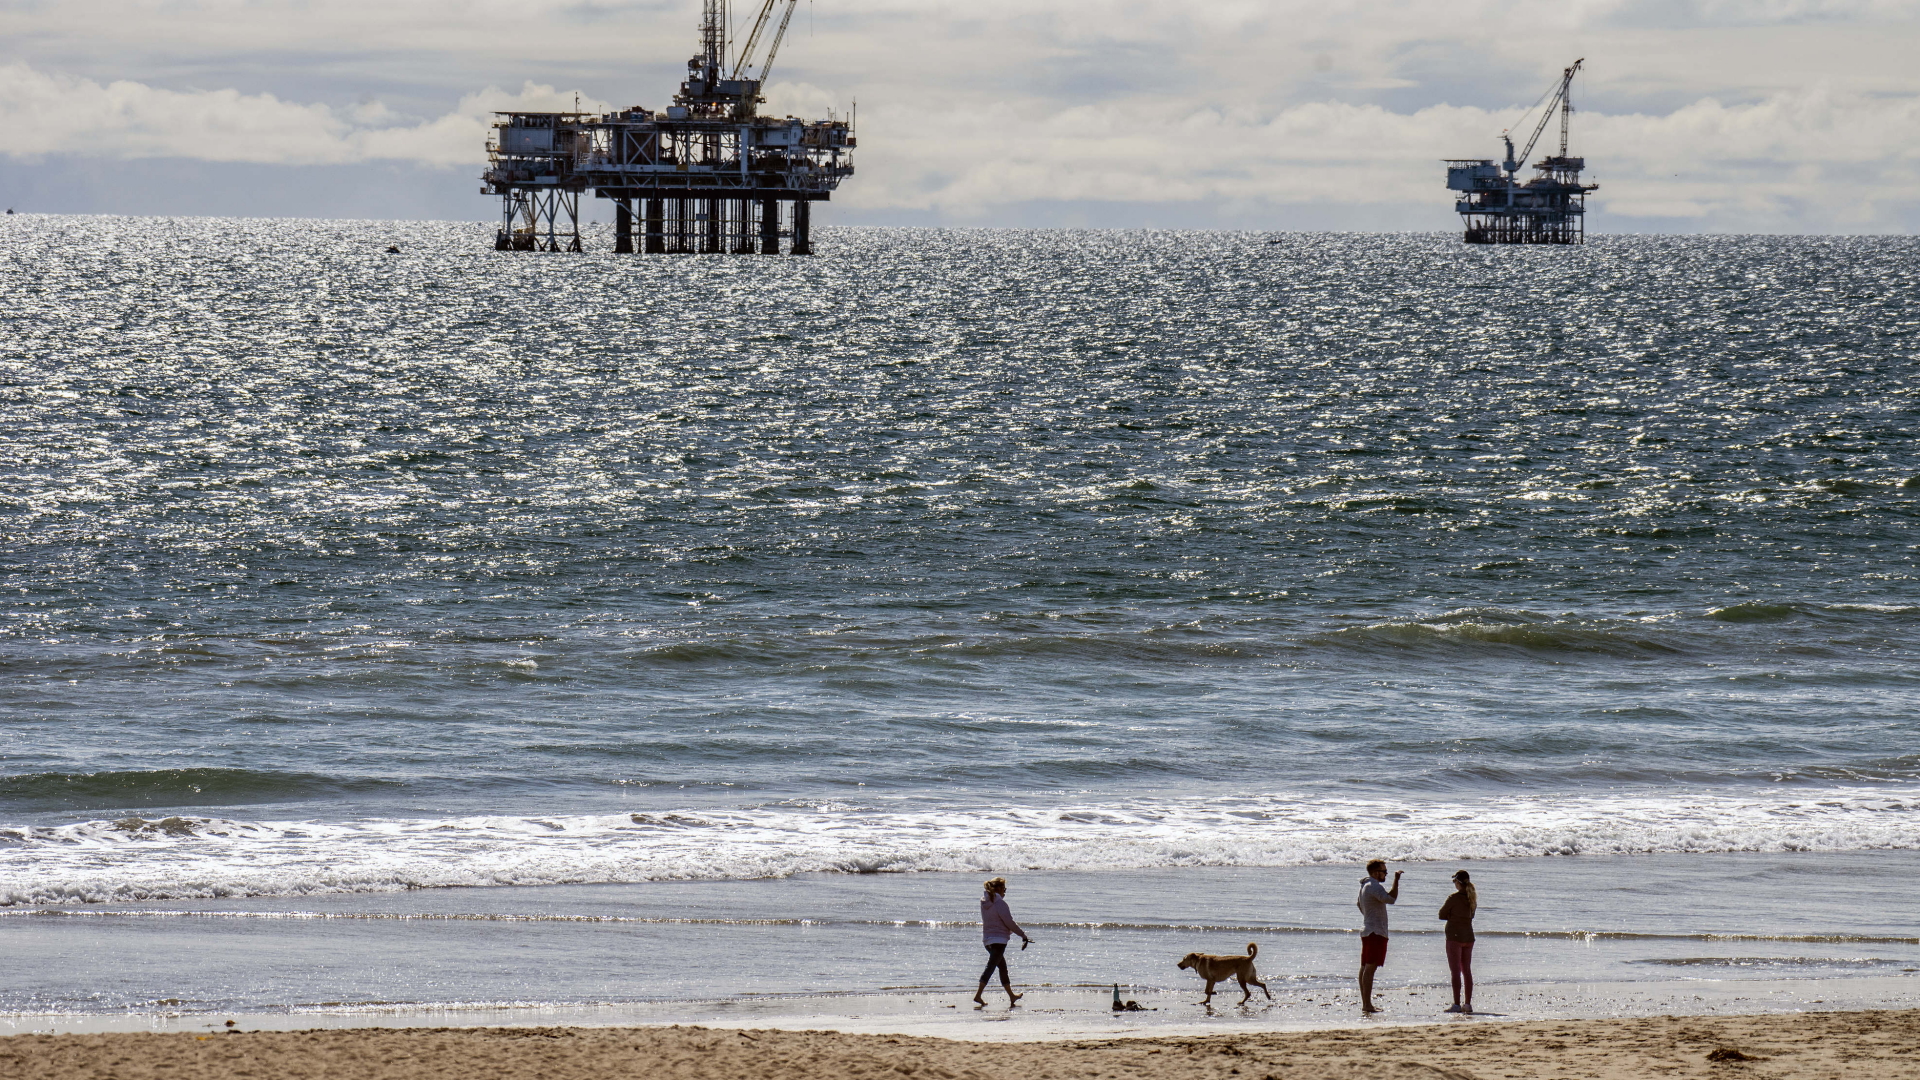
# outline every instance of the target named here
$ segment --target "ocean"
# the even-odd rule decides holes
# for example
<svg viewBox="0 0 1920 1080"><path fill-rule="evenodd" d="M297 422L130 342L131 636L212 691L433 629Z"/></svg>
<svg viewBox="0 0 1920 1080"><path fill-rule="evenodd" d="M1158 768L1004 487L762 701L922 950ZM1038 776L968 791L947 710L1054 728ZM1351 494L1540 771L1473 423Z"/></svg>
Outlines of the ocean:
<svg viewBox="0 0 1920 1080"><path fill-rule="evenodd" d="M1670 995L1705 982L1918 994L1914 904L1900 886L1920 853L1920 514L1920 240L1907 237L1597 236L1583 249L1474 248L1451 236L822 228L817 258L611 256L498 253L475 224L11 216L0 223L0 935L17 961L0 992L14 1026L134 1018L586 1009L709 1020L755 996L852 995L868 1012L965 1002L978 964L977 883L1002 873L1041 944L1014 959L1016 979L1060 987L1059 1009L1106 1008L1108 983L1185 1002L1184 951L1240 952L1251 935L1315 1010L1349 982L1359 863L1379 856L1409 871L1388 978L1446 989L1433 916L1458 865L1482 882L1481 990L1606 984Z"/></svg>

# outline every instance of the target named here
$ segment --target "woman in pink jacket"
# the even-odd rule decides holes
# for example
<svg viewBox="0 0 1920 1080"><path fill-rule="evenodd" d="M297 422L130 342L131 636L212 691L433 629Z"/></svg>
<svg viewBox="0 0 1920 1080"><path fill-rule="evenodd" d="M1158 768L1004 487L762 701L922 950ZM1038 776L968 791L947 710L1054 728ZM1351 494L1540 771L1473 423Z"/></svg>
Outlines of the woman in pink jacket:
<svg viewBox="0 0 1920 1080"><path fill-rule="evenodd" d="M984 883L985 894L980 903L984 945L989 954L988 963L981 976L974 1000L983 1008L986 1004L983 995L989 980L996 968L1010 999L1010 1007L1024 995L1013 992L1004 953L1011 936L1017 935L1023 940L1023 950L1032 940L1014 920L1005 899L1007 884L1005 878L995 878Z"/></svg>

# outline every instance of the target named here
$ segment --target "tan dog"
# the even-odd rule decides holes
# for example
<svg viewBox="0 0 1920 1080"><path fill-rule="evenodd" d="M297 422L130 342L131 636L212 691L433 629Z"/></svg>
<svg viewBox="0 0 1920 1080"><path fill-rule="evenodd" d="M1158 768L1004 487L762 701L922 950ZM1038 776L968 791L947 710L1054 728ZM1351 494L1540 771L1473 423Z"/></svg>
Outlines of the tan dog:
<svg viewBox="0 0 1920 1080"><path fill-rule="evenodd" d="M1246 956L1201 954L1197 952L1187 954L1176 966L1183 970L1191 969L1206 981L1206 996L1201 1004L1210 1003L1216 983L1236 978L1243 992L1242 1005L1252 996L1249 984L1260 987L1271 1001L1271 993L1257 977L1254 962L1258 945L1249 942Z"/></svg>

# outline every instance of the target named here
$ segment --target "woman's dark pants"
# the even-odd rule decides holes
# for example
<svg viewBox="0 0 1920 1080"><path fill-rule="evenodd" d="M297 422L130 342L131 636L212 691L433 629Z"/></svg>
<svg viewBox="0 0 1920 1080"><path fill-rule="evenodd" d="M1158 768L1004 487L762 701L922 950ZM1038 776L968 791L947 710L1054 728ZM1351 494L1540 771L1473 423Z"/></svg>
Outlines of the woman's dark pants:
<svg viewBox="0 0 1920 1080"><path fill-rule="evenodd" d="M989 943L984 946L989 953L989 960L979 980L983 988L997 968L1003 985L1010 986L1010 979L1005 957L1006 943Z"/></svg>

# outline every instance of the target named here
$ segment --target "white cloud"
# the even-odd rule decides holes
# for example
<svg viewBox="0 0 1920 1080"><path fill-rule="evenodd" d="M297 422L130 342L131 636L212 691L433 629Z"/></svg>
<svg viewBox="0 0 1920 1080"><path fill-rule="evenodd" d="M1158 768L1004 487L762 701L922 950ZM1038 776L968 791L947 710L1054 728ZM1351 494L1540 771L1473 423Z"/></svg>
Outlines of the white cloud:
<svg viewBox="0 0 1920 1080"><path fill-rule="evenodd" d="M1513 118L1512 112L1440 105L1402 114L1378 106L1309 101L1271 114L1147 105L1072 106L1047 116L1021 117L1010 109L948 111L931 117L884 112L863 124L863 178L851 195L865 205L924 207L965 216L987 215L996 204L1032 199L1139 202L1206 201L1272 205L1451 205L1442 185L1441 157L1499 156L1498 134ZM1651 218L1749 220L1758 228L1786 228L1782 218L1801 213L1813 227L1862 228L1920 200L1920 97L1884 98L1816 88L1743 105L1702 99L1665 115L1577 113L1572 150L1586 155L1602 187L1593 204L1602 211Z"/></svg>
<svg viewBox="0 0 1920 1080"><path fill-rule="evenodd" d="M463 96L455 109L435 119L411 122L375 101L339 111L323 104L298 104L267 94L245 95L233 89L174 91L125 80L106 83L40 72L22 63L0 65L0 124L11 133L6 153L17 158L59 154L126 159L172 157L209 161L303 165L346 164L376 160L397 160L437 166L472 164L480 160L494 109L559 110L575 107L574 94L528 83L516 94L492 88ZM578 107L594 110L609 108L604 102L581 97Z"/></svg>
<svg viewBox="0 0 1920 1080"><path fill-rule="evenodd" d="M1920 0L1353 0L1228 0L1195 6L1190 0L976 0L966 5L931 5L922 0L818 0L804 6L783 49L769 109L812 116L861 101L859 173L834 200L851 212L990 222L1010 203L1227 206L1251 209L1315 206L1365 210L1352 220L1447 222L1438 157L1497 153L1497 136L1572 57L1587 56L1574 139L1601 183L1596 209L1684 228L1873 230L1913 227L1920 124ZM32 62L0 66L0 114L13 134L8 152L316 164L386 160L477 167L491 108L571 108L572 96L547 87L579 85L601 99L663 105L694 43L695 0L581 4L574 0L335 0L67 0L0 8L0 61L32 43ZM517 95L471 87L527 82Z"/></svg>
<svg viewBox="0 0 1920 1080"><path fill-rule="evenodd" d="M812 118L823 118L831 114L846 114L853 102L842 100L830 90L803 82L792 82L777 79L766 88L765 96L767 100L761 111L766 115L781 116L791 115Z"/></svg>

